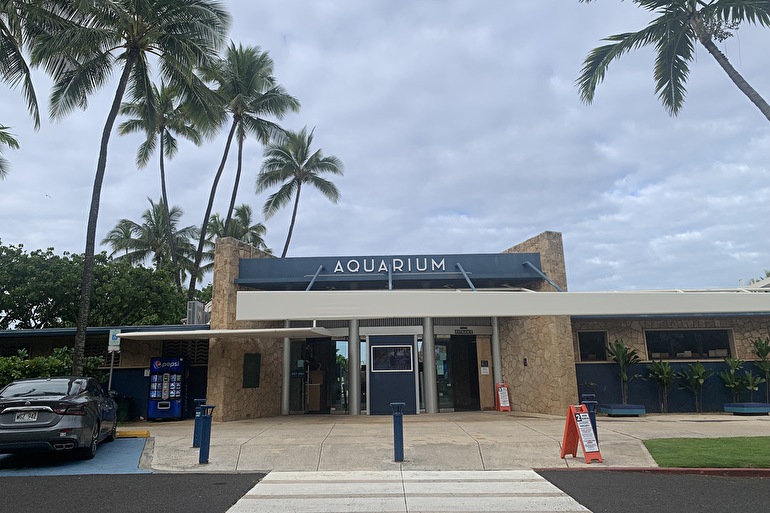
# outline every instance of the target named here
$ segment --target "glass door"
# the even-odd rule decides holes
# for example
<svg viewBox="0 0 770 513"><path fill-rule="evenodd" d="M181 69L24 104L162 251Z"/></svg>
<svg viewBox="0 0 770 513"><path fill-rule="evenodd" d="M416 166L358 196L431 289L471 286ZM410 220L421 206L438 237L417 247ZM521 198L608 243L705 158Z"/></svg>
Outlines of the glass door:
<svg viewBox="0 0 770 513"><path fill-rule="evenodd" d="M449 339L436 339L435 345L436 378L437 386L439 411L453 411L455 406L454 401L454 394L451 367L450 359L451 355Z"/></svg>

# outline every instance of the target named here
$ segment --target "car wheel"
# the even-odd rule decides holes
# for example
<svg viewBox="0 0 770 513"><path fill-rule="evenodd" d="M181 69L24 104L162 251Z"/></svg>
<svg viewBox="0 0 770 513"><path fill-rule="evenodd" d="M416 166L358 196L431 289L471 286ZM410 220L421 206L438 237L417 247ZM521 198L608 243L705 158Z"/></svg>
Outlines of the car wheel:
<svg viewBox="0 0 770 513"><path fill-rule="evenodd" d="M94 424L91 435L91 441L89 447L84 447L79 449L79 454L80 458L84 460L88 460L93 459L96 453L98 445L98 440L100 429L98 422Z"/></svg>
<svg viewBox="0 0 770 513"><path fill-rule="evenodd" d="M110 442L114 441L117 437L117 421L114 421L113 424L111 431L105 439L105 442Z"/></svg>

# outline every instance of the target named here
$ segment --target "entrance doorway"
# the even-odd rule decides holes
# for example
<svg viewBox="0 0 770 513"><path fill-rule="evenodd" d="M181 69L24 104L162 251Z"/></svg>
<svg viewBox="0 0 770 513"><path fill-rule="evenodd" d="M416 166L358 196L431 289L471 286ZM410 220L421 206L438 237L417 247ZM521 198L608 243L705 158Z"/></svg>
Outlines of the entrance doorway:
<svg viewBox="0 0 770 513"><path fill-rule="evenodd" d="M436 339L435 344L436 373L439 411L477 411L481 409L479 386L478 363L476 337L472 335L454 335L447 339Z"/></svg>
<svg viewBox="0 0 770 513"><path fill-rule="evenodd" d="M347 381L347 342L326 338L322 339L291 340L292 369L290 383L290 413L346 413L348 408Z"/></svg>

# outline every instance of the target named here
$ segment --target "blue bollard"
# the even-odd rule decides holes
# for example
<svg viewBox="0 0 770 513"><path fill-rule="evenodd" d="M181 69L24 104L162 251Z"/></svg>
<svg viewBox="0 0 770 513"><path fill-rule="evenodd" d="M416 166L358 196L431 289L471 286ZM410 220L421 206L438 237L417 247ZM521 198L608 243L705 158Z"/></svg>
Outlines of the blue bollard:
<svg viewBox="0 0 770 513"><path fill-rule="evenodd" d="M404 458L403 441L403 408L406 404L403 402L395 402L389 404L393 410L394 444L394 460L397 462L402 462Z"/></svg>
<svg viewBox="0 0 770 513"><path fill-rule="evenodd" d="M212 413L215 406L213 405L201 405L200 438L199 465L200 464L208 463L209 459L212 418Z"/></svg>
<svg viewBox="0 0 770 513"><path fill-rule="evenodd" d="M585 405L588 411L590 423L592 427L597 444L598 444L598 434L596 420L597 404L599 403L595 400L595 394L581 394L581 404Z"/></svg>
<svg viewBox="0 0 770 513"><path fill-rule="evenodd" d="M193 442L193 448L200 448L200 428L201 406L207 401L204 399L194 399L195 409L194 425Z"/></svg>

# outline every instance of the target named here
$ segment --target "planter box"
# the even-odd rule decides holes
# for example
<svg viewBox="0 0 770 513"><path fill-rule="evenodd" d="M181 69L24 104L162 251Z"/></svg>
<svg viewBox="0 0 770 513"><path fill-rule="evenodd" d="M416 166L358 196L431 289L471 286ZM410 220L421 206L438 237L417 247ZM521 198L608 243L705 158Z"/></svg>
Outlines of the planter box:
<svg viewBox="0 0 770 513"><path fill-rule="evenodd" d="M632 404L604 404L599 406L599 411L610 416L638 416L646 414L646 409L644 405Z"/></svg>
<svg viewBox="0 0 770 513"><path fill-rule="evenodd" d="M732 413L735 415L767 415L770 411L770 404L766 403L748 402L744 403L724 403L724 411Z"/></svg>

